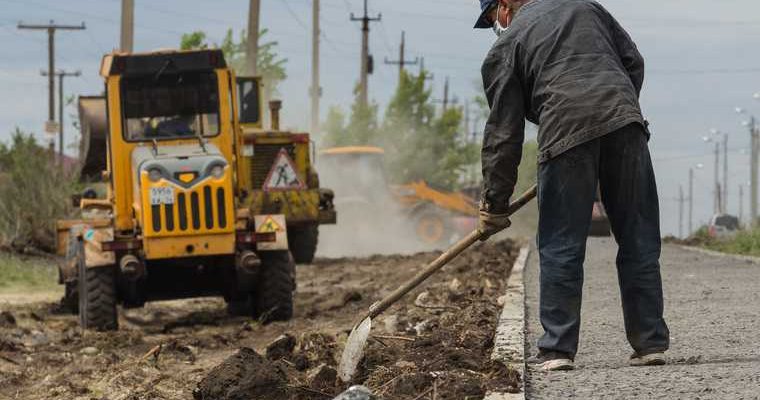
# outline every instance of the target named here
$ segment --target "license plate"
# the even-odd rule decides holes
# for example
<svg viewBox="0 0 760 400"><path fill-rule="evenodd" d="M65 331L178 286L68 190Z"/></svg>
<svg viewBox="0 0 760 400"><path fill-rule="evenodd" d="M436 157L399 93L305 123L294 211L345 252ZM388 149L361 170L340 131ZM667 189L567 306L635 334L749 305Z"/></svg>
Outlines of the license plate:
<svg viewBox="0 0 760 400"><path fill-rule="evenodd" d="M170 187L155 187L150 189L150 199L151 205L172 204L174 203L174 188Z"/></svg>

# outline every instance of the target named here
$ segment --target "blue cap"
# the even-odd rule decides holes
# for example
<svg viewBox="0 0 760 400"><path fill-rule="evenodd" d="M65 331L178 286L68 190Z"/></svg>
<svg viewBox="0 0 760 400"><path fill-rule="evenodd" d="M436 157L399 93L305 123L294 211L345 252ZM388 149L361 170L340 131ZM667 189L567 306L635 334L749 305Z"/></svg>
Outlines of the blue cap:
<svg viewBox="0 0 760 400"><path fill-rule="evenodd" d="M474 28L490 28L494 25L487 21L486 17L491 8L496 5L498 0L480 0L481 14L476 22Z"/></svg>

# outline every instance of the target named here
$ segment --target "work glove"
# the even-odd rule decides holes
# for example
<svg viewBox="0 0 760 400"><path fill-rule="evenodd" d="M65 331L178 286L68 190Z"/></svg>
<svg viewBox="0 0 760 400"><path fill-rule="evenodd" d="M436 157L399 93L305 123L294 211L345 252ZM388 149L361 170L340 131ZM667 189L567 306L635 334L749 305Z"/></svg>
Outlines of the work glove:
<svg viewBox="0 0 760 400"><path fill-rule="evenodd" d="M479 240L485 241L493 235L511 226L511 222L507 213L499 214L491 213L482 209L479 212L479 223L478 230L481 236Z"/></svg>

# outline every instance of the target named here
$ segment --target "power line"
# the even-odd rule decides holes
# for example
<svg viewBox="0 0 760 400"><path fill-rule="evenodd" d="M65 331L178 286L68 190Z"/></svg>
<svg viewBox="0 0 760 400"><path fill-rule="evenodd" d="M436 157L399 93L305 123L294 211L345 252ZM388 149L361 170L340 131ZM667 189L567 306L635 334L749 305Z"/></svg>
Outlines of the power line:
<svg viewBox="0 0 760 400"><path fill-rule="evenodd" d="M284 6L287 11L291 16L297 23L299 25L305 30L309 29L307 25L300 18L295 12L290 5L287 0L280 0L279 2L284 5Z"/></svg>

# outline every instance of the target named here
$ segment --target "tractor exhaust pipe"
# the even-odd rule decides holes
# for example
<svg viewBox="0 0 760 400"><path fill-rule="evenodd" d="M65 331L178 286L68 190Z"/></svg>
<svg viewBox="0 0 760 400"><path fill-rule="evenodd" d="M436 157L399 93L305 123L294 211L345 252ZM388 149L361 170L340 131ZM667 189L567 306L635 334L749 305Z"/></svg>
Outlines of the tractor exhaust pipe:
<svg viewBox="0 0 760 400"><path fill-rule="evenodd" d="M122 257L119 264L121 273L126 278L131 281L136 281L145 275L145 266L143 262L138 258L133 255L129 254Z"/></svg>
<svg viewBox="0 0 760 400"><path fill-rule="evenodd" d="M271 130L276 131L280 131L280 111L282 107L282 100L274 100L269 102L269 104L271 115Z"/></svg>

